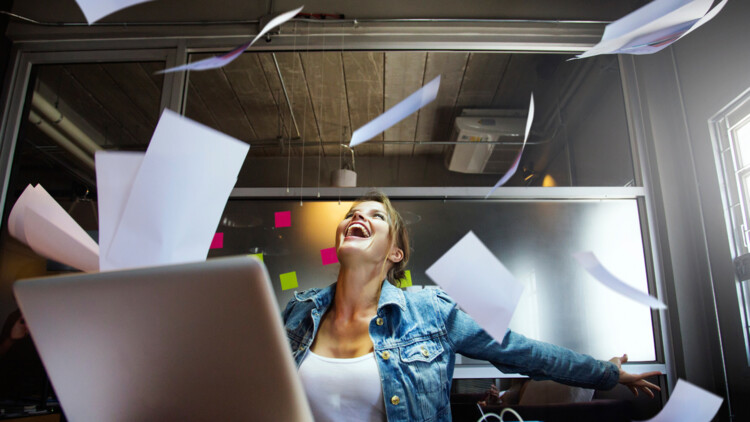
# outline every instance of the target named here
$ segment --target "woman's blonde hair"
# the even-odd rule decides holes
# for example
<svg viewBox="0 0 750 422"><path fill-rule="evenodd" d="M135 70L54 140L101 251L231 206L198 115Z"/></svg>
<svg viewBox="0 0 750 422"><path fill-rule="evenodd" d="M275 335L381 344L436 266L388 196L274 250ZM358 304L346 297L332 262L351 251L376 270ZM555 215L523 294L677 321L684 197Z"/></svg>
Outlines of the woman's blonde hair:
<svg viewBox="0 0 750 422"><path fill-rule="evenodd" d="M401 261L394 263L387 273L387 280L396 287L400 287L400 280L405 278L405 269L409 259L410 254L409 243L409 238L404 221L400 214L391 203L387 195L380 191L371 191L353 202L352 207L363 202L377 202L382 203L387 215L389 227L389 235L391 242L391 246L396 246L402 250L403 254L403 258Z"/></svg>

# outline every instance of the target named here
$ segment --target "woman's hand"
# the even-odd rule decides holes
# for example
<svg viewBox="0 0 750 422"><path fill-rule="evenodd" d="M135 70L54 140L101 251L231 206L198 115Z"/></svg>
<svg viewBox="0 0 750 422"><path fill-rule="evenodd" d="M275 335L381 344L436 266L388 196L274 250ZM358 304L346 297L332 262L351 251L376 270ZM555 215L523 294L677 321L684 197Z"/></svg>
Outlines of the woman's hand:
<svg viewBox="0 0 750 422"><path fill-rule="evenodd" d="M647 378L663 374L659 371L654 371L638 374L631 374L623 370L621 365L629 360L626 353L621 357L614 357L608 360L617 366L619 370L619 382L629 388L634 395L638 397L638 389L644 392L652 398L654 398L654 394L652 390L660 391L660 387L645 380Z"/></svg>

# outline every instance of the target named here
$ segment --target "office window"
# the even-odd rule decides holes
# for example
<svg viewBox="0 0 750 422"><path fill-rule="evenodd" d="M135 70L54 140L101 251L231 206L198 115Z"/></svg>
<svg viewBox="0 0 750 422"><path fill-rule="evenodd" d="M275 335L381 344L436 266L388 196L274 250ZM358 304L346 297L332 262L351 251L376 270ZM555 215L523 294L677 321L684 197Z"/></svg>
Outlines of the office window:
<svg viewBox="0 0 750 422"><path fill-rule="evenodd" d="M4 223L18 197L29 184L39 184L86 230L96 239L98 227L96 179L94 155L97 150L126 150L145 151L159 117L164 76L153 73L165 67L165 62L153 59L144 61L48 64L35 64L31 69L8 182L7 197L2 214ZM59 411L59 406L31 338L26 335L11 343L0 361L0 415L0 419ZM19 320L20 314L12 292L12 283L20 279L58 274L75 270L40 256L14 238L4 228L0 233L0 320L8 329Z"/></svg>
<svg viewBox="0 0 750 422"><path fill-rule="evenodd" d="M638 200L578 200L554 201L472 200L418 200L394 199L393 203L405 219L411 240L412 255L407 266L414 285L430 286L434 284L425 274L426 269L469 230L473 231L526 288L511 323L511 328L523 334L605 359L627 352L632 361L651 362L656 360L652 315L649 309L615 293L597 282L572 258L571 253L590 249L616 274L637 289L648 291L648 285ZM281 308L293 297L293 291L324 287L336 281L338 264L322 265L320 251L334 246L336 226L352 204L333 200L307 201L263 199L232 199L228 203L218 230L224 232L224 248L211 250L210 257L262 253ZM281 229L273 228L274 212L291 210L294 225ZM282 290L279 275L296 270L298 281L297 289ZM480 362L464 358L462 365L476 365ZM612 247L612 239L617 239L617 248ZM471 280L466 280L467 289L472 287Z"/></svg>
<svg viewBox="0 0 750 422"><path fill-rule="evenodd" d="M534 92L536 111L531 131L518 171L505 186L636 186L618 59L614 56L603 56L581 61L568 61L570 54L443 51L284 51L280 52L246 52L230 64L214 72L190 72L184 104L184 115L252 144L246 165L239 177L237 187L330 187L332 172L342 167L357 171L357 186L490 186L509 169L522 143L530 95ZM351 150L340 145L349 143L351 133L439 75L442 79L436 100L383 133ZM213 54L190 54L191 62L207 58Z"/></svg>
<svg viewBox="0 0 750 422"><path fill-rule="evenodd" d="M733 258L750 253L750 90L748 90L711 119L711 127L715 153L719 169L727 223ZM750 364L750 280L741 280L739 276L737 286L738 299L743 323L748 364Z"/></svg>

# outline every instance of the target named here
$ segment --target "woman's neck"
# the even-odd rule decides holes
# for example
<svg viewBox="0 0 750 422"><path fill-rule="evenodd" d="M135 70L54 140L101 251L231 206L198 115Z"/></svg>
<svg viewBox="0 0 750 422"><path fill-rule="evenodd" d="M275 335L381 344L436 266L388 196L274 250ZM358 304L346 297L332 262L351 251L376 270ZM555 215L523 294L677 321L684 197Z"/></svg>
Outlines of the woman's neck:
<svg viewBox="0 0 750 422"><path fill-rule="evenodd" d="M342 265L338 275L333 307L335 319L340 320L348 320L366 317L371 318L376 312L383 280L382 269L365 268L367 266L357 266L357 268L349 268Z"/></svg>

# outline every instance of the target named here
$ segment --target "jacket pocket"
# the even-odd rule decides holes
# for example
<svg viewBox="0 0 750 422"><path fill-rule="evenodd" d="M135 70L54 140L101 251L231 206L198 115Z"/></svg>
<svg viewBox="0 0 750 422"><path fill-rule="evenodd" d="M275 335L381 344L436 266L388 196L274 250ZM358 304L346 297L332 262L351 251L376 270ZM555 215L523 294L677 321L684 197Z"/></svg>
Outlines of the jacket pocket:
<svg viewBox="0 0 750 422"><path fill-rule="evenodd" d="M424 362L428 363L433 361L441 355L444 351L442 344L436 341L429 340L427 341L422 341L406 346L401 347L399 350L401 361L406 363L415 362Z"/></svg>
<svg viewBox="0 0 750 422"><path fill-rule="evenodd" d="M431 339L416 342L399 348L399 353L402 364L402 369L420 391L426 393L431 392L442 391L447 378L445 372L445 354L443 346L440 342Z"/></svg>

